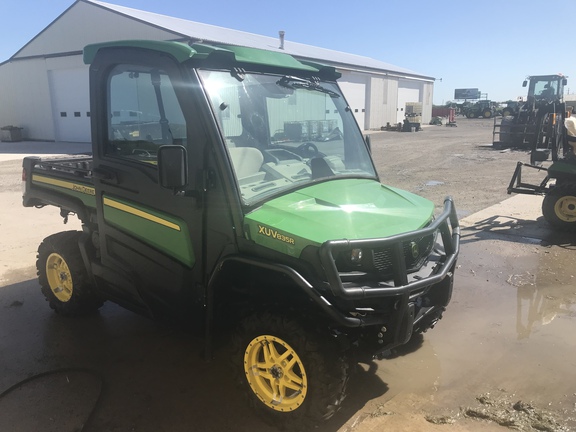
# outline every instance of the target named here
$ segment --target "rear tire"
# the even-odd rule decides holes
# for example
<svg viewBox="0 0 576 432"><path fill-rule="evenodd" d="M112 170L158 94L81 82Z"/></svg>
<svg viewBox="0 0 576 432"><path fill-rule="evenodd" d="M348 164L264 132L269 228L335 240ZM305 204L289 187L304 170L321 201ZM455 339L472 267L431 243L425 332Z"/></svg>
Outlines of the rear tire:
<svg viewBox="0 0 576 432"><path fill-rule="evenodd" d="M239 376L239 383L247 394L251 405L264 420L278 427L299 430L315 426L331 417L336 413L345 397L346 387L351 367L347 349L329 332L312 325L305 325L302 320L283 314L264 313L255 314L244 320L238 328L234 337L234 351L233 362Z"/></svg>
<svg viewBox="0 0 576 432"><path fill-rule="evenodd" d="M542 212L546 221L555 228L566 231L576 232L576 183L565 183L553 187L545 196L542 205Z"/></svg>
<svg viewBox="0 0 576 432"><path fill-rule="evenodd" d="M79 249L78 241L82 233L78 231L66 231L49 236L39 245L36 265L38 277L42 292L49 304L57 313L67 316L79 316L95 312L102 306L103 300L93 293L93 289Z"/></svg>

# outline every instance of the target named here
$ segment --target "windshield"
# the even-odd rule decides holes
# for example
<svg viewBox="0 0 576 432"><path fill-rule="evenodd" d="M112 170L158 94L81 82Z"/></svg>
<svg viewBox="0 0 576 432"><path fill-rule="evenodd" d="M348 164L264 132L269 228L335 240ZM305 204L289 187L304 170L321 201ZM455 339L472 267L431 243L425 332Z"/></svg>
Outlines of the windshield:
<svg viewBox="0 0 576 432"><path fill-rule="evenodd" d="M552 77L543 77L540 79L532 79L530 83L529 95L534 95L535 99L552 100L559 96L559 82L558 78Z"/></svg>
<svg viewBox="0 0 576 432"><path fill-rule="evenodd" d="M204 71L199 72L218 120L233 167L244 203L253 204L266 197L296 187L301 187L320 179L347 177L377 177L364 140L338 87L334 83L309 80L291 76L255 74L231 75L229 71Z"/></svg>

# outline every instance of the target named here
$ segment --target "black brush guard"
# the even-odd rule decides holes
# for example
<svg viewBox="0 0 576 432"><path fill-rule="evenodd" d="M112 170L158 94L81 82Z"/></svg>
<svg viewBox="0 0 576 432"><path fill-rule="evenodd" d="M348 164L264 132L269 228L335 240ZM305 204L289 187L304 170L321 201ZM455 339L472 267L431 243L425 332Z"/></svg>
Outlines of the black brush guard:
<svg viewBox="0 0 576 432"><path fill-rule="evenodd" d="M444 210L431 225L422 229L381 239L353 240L337 240L324 242L320 250L320 259L325 271L333 296L351 300L388 297L409 294L441 282L448 276L452 276L451 272L459 254L460 230L453 200L449 197L444 201ZM392 251L394 286L383 286L379 287L369 286L345 286L338 271L335 258L340 252L355 249L379 249L389 247ZM413 242L426 235L433 235L436 231L440 232L445 253L430 276L409 282L404 253L404 243Z"/></svg>
<svg viewBox="0 0 576 432"><path fill-rule="evenodd" d="M407 343L415 332L423 332L433 327L441 317L451 299L453 283L453 274L459 252L460 238L460 229L453 200L449 196L444 203L444 210L431 225L422 229L382 239L329 241L323 244L320 251L320 256L333 296L352 301L367 299L389 299L394 306L389 314L372 313L363 315L351 313L347 316L341 316L340 322L349 327L371 328L376 329L366 334L361 345L370 356L382 356L393 347ZM393 281L382 282L369 286L361 286L344 283L338 271L335 258L342 251L357 249L370 249L389 248L392 254ZM418 276L409 281L409 275L407 271L404 244L409 243L428 235L433 235L438 231L441 237L444 249L428 275L423 277L418 271ZM430 303L425 307L416 307L418 299L425 296Z"/></svg>

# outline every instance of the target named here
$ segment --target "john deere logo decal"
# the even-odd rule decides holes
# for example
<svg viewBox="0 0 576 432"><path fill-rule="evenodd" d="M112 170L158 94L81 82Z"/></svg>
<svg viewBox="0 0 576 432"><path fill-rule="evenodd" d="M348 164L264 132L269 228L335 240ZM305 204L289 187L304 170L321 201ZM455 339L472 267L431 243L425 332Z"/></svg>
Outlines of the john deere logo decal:
<svg viewBox="0 0 576 432"><path fill-rule="evenodd" d="M78 184L72 184L71 187L72 190L78 192L89 195L91 195L95 196L95 190L94 188Z"/></svg>
<svg viewBox="0 0 576 432"><path fill-rule="evenodd" d="M84 194L88 195L95 196L95 188L82 184L56 179L51 178L36 174L34 174L32 178L33 182L43 183L43 184L60 187Z"/></svg>
<svg viewBox="0 0 576 432"><path fill-rule="evenodd" d="M265 227L265 226L258 225L258 234L264 235L265 236L270 237L279 241L285 242L294 246L295 242L294 238L285 235L273 229Z"/></svg>
<svg viewBox="0 0 576 432"><path fill-rule="evenodd" d="M413 258L416 259L419 255L419 247L417 243L415 242L410 242L410 250Z"/></svg>

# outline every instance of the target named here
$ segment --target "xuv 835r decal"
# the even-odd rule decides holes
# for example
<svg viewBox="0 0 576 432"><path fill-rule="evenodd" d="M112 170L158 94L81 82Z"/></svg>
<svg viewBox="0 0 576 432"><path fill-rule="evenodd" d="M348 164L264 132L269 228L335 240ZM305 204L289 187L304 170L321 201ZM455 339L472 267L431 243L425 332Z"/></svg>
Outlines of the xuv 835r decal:
<svg viewBox="0 0 576 432"><path fill-rule="evenodd" d="M295 239L280 232L274 229L270 228L260 225L258 225L258 234L266 236L282 242L285 242L292 245L295 245Z"/></svg>

